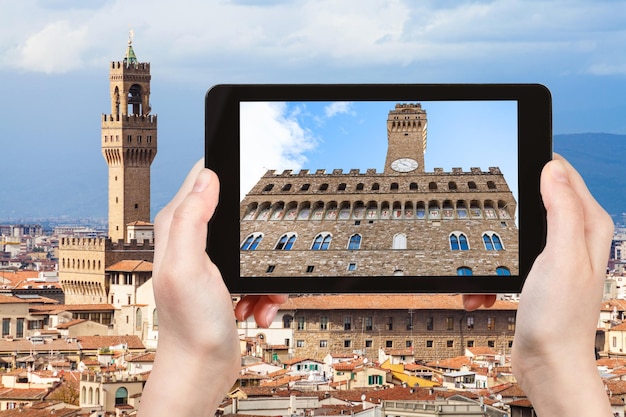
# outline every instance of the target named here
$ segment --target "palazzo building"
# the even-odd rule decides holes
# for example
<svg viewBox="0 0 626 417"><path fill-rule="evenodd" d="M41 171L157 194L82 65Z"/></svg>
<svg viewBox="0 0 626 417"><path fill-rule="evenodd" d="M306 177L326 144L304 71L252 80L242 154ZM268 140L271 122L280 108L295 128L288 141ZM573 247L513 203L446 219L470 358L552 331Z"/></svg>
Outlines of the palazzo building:
<svg viewBox="0 0 626 417"><path fill-rule="evenodd" d="M516 201L500 169L493 166L484 171L476 167L464 172L460 167L446 173L441 167L426 173L424 161L427 139L427 114L419 103L395 104L387 116L387 152L383 171L351 169L348 173L336 168L333 172L301 170L297 172L268 170L240 203L240 265L242 276L379 276L402 275L412 276L465 275L515 275L519 274L518 253L518 229L516 223Z"/></svg>
<svg viewBox="0 0 626 417"><path fill-rule="evenodd" d="M150 99L150 64L138 62L130 39L124 60L111 62L109 71L111 106L111 113L102 115L101 136L102 153L109 168L108 181L108 206L109 228L107 238L81 238L63 237L60 242L59 275L68 304L107 303L109 299L112 275L117 275L119 271L108 271L112 266L126 260L144 261L143 269L150 268L154 252L153 227L150 221L150 167L157 151L157 116L151 114ZM135 303L134 290L143 282L132 282L134 275L128 273L125 279L132 279L125 294L116 294L116 298ZM110 296L112 305L114 297Z"/></svg>

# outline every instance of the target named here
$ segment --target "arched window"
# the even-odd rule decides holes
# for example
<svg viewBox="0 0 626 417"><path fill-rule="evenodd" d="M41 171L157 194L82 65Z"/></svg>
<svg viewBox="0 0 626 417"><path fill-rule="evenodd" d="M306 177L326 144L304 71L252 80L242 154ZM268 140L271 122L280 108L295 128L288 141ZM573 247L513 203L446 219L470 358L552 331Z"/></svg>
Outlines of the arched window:
<svg viewBox="0 0 626 417"><path fill-rule="evenodd" d="M454 251L455 250L460 250L465 251L469 250L469 246L468 242L467 237L464 233L458 232L452 232L449 237L450 245L450 249Z"/></svg>
<svg viewBox="0 0 626 417"><path fill-rule="evenodd" d="M90 404L94 404L93 399L93 387L90 387L88 393L89 397L88 398L88 403Z"/></svg>
<svg viewBox="0 0 626 417"><path fill-rule="evenodd" d="M310 184L303 184L300 189L300 191L308 191L310 187Z"/></svg>
<svg viewBox="0 0 626 417"><path fill-rule="evenodd" d="M418 190L418 186L417 183L413 182L414 183L410 183L409 189L412 190Z"/></svg>
<svg viewBox="0 0 626 417"><path fill-rule="evenodd" d="M485 232L483 235L483 239L484 245L486 250L491 251L500 251L504 249L500 238L495 232Z"/></svg>
<svg viewBox="0 0 626 417"><path fill-rule="evenodd" d="M85 386L83 386L81 390L81 394L82 400L83 403L87 404L87 391Z"/></svg>
<svg viewBox="0 0 626 417"><path fill-rule="evenodd" d="M326 191L328 188L328 184L326 183L324 183L319 186L319 191Z"/></svg>
<svg viewBox="0 0 626 417"><path fill-rule="evenodd" d="M392 190L398 190L398 183L394 182L395 183L391 183L390 188Z"/></svg>
<svg viewBox="0 0 626 417"><path fill-rule="evenodd" d="M406 235L400 233L393 236L392 247L392 249L406 249L407 247L407 242Z"/></svg>
<svg viewBox="0 0 626 417"><path fill-rule="evenodd" d="M346 188L346 183L340 183L338 186L338 191L344 191Z"/></svg>
<svg viewBox="0 0 626 417"><path fill-rule="evenodd" d="M152 329L156 331L157 329L158 331L158 316L157 309L155 308L152 315L153 316L152 325Z"/></svg>
<svg viewBox="0 0 626 417"><path fill-rule="evenodd" d="M101 404L100 403L100 390L101 389L97 388L95 390L95 400L94 404L97 405Z"/></svg>
<svg viewBox="0 0 626 417"><path fill-rule="evenodd" d="M437 190L437 183L435 182L430 182L429 185L429 190Z"/></svg>
<svg viewBox="0 0 626 417"><path fill-rule="evenodd" d="M121 387L116 390L115 395L115 405L126 405L128 401L128 392L126 388L125 387Z"/></svg>
<svg viewBox="0 0 626 417"><path fill-rule="evenodd" d="M250 235L249 235L245 240L241 246L241 250L249 250L251 251L256 249L258 245L261 241L263 237L263 235L259 233L255 233Z"/></svg>
<svg viewBox="0 0 626 417"><path fill-rule="evenodd" d="M375 183L373 184L371 189L374 190L379 190L380 187L378 183Z"/></svg>
<svg viewBox="0 0 626 417"><path fill-rule="evenodd" d="M502 276L510 276L511 274L510 270L506 267L500 266L501 267L497 267L496 270L497 275Z"/></svg>
<svg viewBox="0 0 626 417"><path fill-rule="evenodd" d="M292 233L293 234L284 234L279 240L276 246L275 245L275 250L290 250L295 242L296 238L296 235Z"/></svg>
<svg viewBox="0 0 626 417"><path fill-rule="evenodd" d="M456 182L450 181L448 184L448 189L451 190L457 190L457 186Z"/></svg>
<svg viewBox="0 0 626 417"><path fill-rule="evenodd" d="M321 233L316 236L316 237L311 248L313 250L328 250L332 237L329 233Z"/></svg>
<svg viewBox="0 0 626 417"><path fill-rule="evenodd" d="M293 316L287 314L283 316L282 320L283 324L283 328L287 329L291 328L291 324L293 320Z"/></svg>
<svg viewBox="0 0 626 417"><path fill-rule="evenodd" d="M142 329L142 320L143 320L142 316L142 312L140 308L138 308L136 309L135 318L135 330L137 331L141 331Z"/></svg>
<svg viewBox="0 0 626 417"><path fill-rule="evenodd" d="M351 236L349 241L348 250L356 250L360 249L361 237L361 235L357 234L355 234Z"/></svg>
<svg viewBox="0 0 626 417"><path fill-rule="evenodd" d="M473 181L469 181L468 184L468 188L471 189L477 189L476 183Z"/></svg>
<svg viewBox="0 0 626 417"><path fill-rule="evenodd" d="M495 189L497 188L495 182L491 181L488 181L487 183L488 189Z"/></svg>
<svg viewBox="0 0 626 417"><path fill-rule="evenodd" d="M356 190L360 191L364 189L364 184L362 183L358 183L356 186Z"/></svg>
<svg viewBox="0 0 626 417"><path fill-rule="evenodd" d="M275 184L268 184L264 187L263 191L266 192L271 191L273 189L274 185Z"/></svg>
<svg viewBox="0 0 626 417"><path fill-rule="evenodd" d="M457 269L457 275L460 276L469 276L473 275L472 273L472 269L468 267L460 267L458 268Z"/></svg>
<svg viewBox="0 0 626 417"><path fill-rule="evenodd" d="M282 191L285 192L290 190L292 186L292 184L288 183L283 186Z"/></svg>

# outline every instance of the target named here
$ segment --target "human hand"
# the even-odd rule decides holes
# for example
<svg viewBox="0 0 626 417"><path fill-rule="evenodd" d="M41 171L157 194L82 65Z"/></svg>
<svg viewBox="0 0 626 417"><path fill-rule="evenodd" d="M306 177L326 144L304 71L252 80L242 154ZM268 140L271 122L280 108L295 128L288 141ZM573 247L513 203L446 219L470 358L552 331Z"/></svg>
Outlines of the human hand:
<svg viewBox="0 0 626 417"><path fill-rule="evenodd" d="M545 248L536 260L524 284L517 313L516 328L512 354L512 362L514 375L532 402L539 416L564 415L607 416L612 415L596 366L594 346L609 250L613 232L613 221L591 195L579 174L561 157L555 154L555 159L545 166L541 179L541 191L547 214L547 239Z"/></svg>
<svg viewBox="0 0 626 417"><path fill-rule="evenodd" d="M202 159L194 166L176 195L168 205L160 211L155 220L155 249L152 281L159 319L159 338L156 362L143 395L141 413L147 416L169 415L192 416L213 414L215 408L232 387L240 368L240 347L232 300L218 269L206 253L207 225L218 203L219 181L214 173L205 168ZM245 317L253 312L260 326L268 326L280 305L288 296L255 296L244 298L237 307L238 317ZM185 375L190 383L204 388L195 393L179 382Z"/></svg>

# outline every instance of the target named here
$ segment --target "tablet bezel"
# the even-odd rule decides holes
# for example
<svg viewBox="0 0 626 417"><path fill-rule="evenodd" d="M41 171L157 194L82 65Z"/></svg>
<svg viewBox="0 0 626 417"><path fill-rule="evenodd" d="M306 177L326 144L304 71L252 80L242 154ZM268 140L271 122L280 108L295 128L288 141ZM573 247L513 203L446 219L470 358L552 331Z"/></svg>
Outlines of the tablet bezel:
<svg viewBox="0 0 626 417"><path fill-rule="evenodd" d="M228 289L236 294L280 293L301 294L326 293L519 293L534 261L545 245L545 212L539 192L539 181L542 168L552 157L552 125L551 94L545 86L537 84L289 84L267 85L216 85L207 92L205 111L205 166L215 171L220 179L219 204L209 226L207 253L220 270ZM478 100L513 100L517 102L518 118L518 215L519 247L519 275L503 276L360 276L240 277L240 146L240 103L251 101L473 101Z"/></svg>

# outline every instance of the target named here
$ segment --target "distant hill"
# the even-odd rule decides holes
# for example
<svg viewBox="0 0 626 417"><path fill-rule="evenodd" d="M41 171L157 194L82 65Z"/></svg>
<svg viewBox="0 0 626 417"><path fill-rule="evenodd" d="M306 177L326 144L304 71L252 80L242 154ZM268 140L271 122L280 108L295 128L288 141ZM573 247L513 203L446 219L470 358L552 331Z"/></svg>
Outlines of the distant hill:
<svg viewBox="0 0 626 417"><path fill-rule="evenodd" d="M579 134L566 134L554 135L553 142L553 150L562 155L580 172L592 193L598 201L616 221L622 221L622 213L626 212L626 135L621 135L602 133L583 133Z"/></svg>

